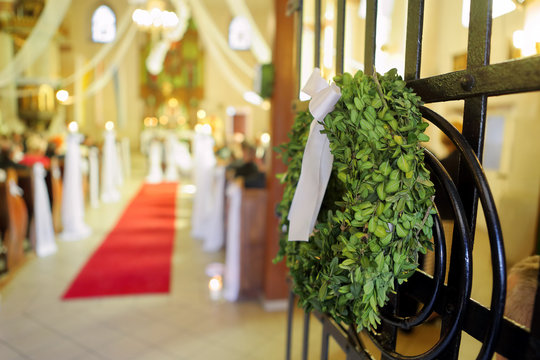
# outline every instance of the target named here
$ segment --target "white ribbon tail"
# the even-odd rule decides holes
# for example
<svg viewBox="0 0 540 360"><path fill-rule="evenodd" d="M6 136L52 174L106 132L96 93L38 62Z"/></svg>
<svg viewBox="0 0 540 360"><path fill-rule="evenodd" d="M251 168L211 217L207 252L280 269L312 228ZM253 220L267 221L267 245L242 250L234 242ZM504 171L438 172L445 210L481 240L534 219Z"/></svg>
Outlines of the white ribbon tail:
<svg viewBox="0 0 540 360"><path fill-rule="evenodd" d="M301 173L289 212L289 232L288 237L289 241L307 241L315 225L332 169L333 157L330 151L328 137L320 132L325 128L320 123L328 113L332 111L341 95L339 88L335 85L329 86L320 75L320 69L315 69L302 91L312 96L309 107L314 118L312 122L302 161Z"/></svg>

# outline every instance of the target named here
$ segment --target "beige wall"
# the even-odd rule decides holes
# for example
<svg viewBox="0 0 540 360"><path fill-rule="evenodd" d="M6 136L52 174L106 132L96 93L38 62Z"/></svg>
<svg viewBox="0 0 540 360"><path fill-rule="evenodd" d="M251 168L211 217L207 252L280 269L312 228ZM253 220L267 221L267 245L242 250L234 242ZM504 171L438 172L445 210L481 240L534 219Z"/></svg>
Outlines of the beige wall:
<svg viewBox="0 0 540 360"><path fill-rule="evenodd" d="M132 147L137 146L142 122L142 106L139 94L139 58L138 35L133 44L127 52L120 66L119 77L120 88L124 91L124 110L126 121L125 126L118 126L117 111L117 102L112 79L97 95L84 99L79 112L76 105L70 106L67 110L68 121L76 119L81 121L81 131L100 143L103 138L104 123L111 120L117 125L116 129L119 137L129 137ZM90 30L92 13L100 5L104 3L112 8L116 15L118 24L128 5L126 1L120 0L110 0L106 2L96 1L73 1L64 22L69 32L69 38L70 50L62 52L62 76L70 75L76 68L88 62L103 45L92 42ZM100 67L105 71L115 51L113 48ZM92 82L92 74L81 80L81 86L83 90ZM68 89L70 93L74 93L76 85L72 84Z"/></svg>
<svg viewBox="0 0 540 360"><path fill-rule="evenodd" d="M204 69L204 83L205 99L201 106L208 114L217 116L223 120L226 128L231 128L231 120L226 113L227 106L234 106L238 111L247 115L248 122L247 131L247 140L252 140L261 133L269 131L269 117L270 111L264 110L259 106L252 105L245 101L240 93L228 82L227 77L222 74L220 68L215 65L215 61L206 51ZM271 26L273 17L273 1L261 1L256 4L247 3L253 16L268 44L272 49L272 36L273 30ZM207 8L212 10L211 17L226 39L228 32L228 26L232 16L225 1L217 2L216 6L209 6L211 2L213 5L216 1L206 2ZM227 60L221 60L227 62L230 68L247 89L253 89L252 81L231 62ZM256 65L256 59L250 51L238 51L239 56L254 69ZM198 31L205 31L200 27Z"/></svg>

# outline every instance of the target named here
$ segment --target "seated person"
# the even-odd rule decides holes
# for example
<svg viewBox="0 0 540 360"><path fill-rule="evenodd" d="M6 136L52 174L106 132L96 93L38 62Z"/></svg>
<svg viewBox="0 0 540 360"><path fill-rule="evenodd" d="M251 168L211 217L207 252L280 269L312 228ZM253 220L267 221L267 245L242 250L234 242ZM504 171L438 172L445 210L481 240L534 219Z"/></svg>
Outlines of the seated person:
<svg viewBox="0 0 540 360"><path fill-rule="evenodd" d="M45 152L47 147L46 141L37 134L32 134L27 138L26 145L27 151L24 155L22 159L19 163L26 166L31 167L36 163L41 162L45 168L50 168L50 158L45 156Z"/></svg>
<svg viewBox="0 0 540 360"><path fill-rule="evenodd" d="M258 166L256 163L256 149L251 145L246 142L242 143L243 156L243 160L240 164L235 167L235 177L244 177L244 184L246 188L264 188L266 185L266 180L264 172L260 171Z"/></svg>

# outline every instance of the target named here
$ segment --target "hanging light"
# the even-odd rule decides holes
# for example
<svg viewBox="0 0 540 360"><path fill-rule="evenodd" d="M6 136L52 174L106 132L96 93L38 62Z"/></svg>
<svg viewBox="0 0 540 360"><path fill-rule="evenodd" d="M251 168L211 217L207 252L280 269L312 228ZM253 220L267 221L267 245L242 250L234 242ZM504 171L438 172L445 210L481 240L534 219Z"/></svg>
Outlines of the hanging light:
<svg viewBox="0 0 540 360"><path fill-rule="evenodd" d="M56 96L57 100L63 103L67 101L69 97L69 92L65 90L61 89L62 90L57 91Z"/></svg>
<svg viewBox="0 0 540 360"><path fill-rule="evenodd" d="M68 125L68 130L72 133L76 133L78 131L79 127L77 122L75 121L71 121Z"/></svg>

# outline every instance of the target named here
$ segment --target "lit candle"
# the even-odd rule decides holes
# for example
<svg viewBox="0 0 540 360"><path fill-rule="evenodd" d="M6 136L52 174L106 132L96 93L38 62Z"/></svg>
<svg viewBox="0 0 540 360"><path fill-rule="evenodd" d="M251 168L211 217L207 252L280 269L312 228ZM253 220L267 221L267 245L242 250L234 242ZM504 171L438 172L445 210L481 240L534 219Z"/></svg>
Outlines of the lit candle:
<svg viewBox="0 0 540 360"><path fill-rule="evenodd" d="M112 131L114 128L114 123L112 121L108 121L105 123L105 127L107 131Z"/></svg>
<svg viewBox="0 0 540 360"><path fill-rule="evenodd" d="M221 296L222 285L222 281L220 276L215 276L210 279L208 286L211 300L219 300Z"/></svg>

